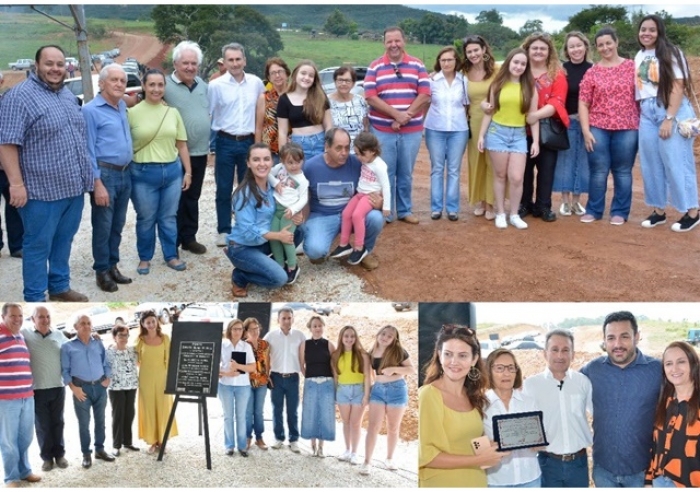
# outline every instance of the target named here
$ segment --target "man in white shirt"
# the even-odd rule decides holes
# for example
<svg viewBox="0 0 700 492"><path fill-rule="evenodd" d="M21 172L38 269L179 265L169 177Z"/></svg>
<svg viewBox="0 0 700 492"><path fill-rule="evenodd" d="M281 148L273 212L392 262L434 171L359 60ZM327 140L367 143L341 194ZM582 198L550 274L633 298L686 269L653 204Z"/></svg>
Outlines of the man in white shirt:
<svg viewBox="0 0 700 492"><path fill-rule="evenodd" d="M238 183L242 181L247 167L246 160L248 149L254 142L257 100L265 90L261 79L254 75L245 73L246 60L244 47L237 43L230 43L222 48L223 58L227 73L210 82L208 93L209 99L209 110L212 117L212 131L216 132L215 168L217 227L218 234L216 244L220 246L227 246L227 236L231 230L231 197L233 189L235 171Z"/></svg>
<svg viewBox="0 0 700 492"><path fill-rule="evenodd" d="M541 373L527 378L524 383L524 393L535 398L538 407L543 411L545 431L549 444L545 451L538 452L538 459L542 473L542 487L573 487L588 488L589 484L587 452L586 448L592 445L592 433L587 420L586 412L592 415L592 388L589 378L577 371L572 371L570 367L574 354L574 339L572 334L565 330L554 330L547 333L544 354L548 367Z"/></svg>
<svg viewBox="0 0 700 492"><path fill-rule="evenodd" d="M299 437L298 413L299 399L299 386L301 367L299 357L299 346L305 342L306 338L302 332L292 328L293 320L293 310L288 306L283 306L278 313L279 330L271 331L265 335L264 340L270 344L271 390L271 399L273 410L273 428L276 440L273 449L279 449L283 446L285 438L285 432L283 420L283 410L286 399L287 419L290 447L293 452L299 453L298 441Z"/></svg>

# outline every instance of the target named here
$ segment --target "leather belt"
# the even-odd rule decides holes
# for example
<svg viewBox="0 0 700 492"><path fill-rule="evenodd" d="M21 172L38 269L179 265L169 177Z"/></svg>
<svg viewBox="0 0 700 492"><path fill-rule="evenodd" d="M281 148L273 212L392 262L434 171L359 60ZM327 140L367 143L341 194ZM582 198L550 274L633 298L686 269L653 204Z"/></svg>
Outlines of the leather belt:
<svg viewBox="0 0 700 492"><path fill-rule="evenodd" d="M123 166L116 165L109 163L101 161L98 161L97 163L99 167L103 167L104 168L113 170L123 172L127 170L129 166L129 164L127 164Z"/></svg>
<svg viewBox="0 0 700 492"><path fill-rule="evenodd" d="M221 130L220 130L216 133L221 137L237 141L241 141L250 139L254 138L254 134L251 133L243 135L233 135L225 132Z"/></svg>
<svg viewBox="0 0 700 492"><path fill-rule="evenodd" d="M286 373L272 372L272 374L275 374L284 378L288 378L294 376L295 376L299 373Z"/></svg>
<svg viewBox="0 0 700 492"><path fill-rule="evenodd" d="M100 379L92 381L87 381L76 377L72 377L72 382L75 386L80 387L88 385L97 385L102 383L106 378L105 376L104 376L100 378Z"/></svg>
<svg viewBox="0 0 700 492"><path fill-rule="evenodd" d="M586 455L586 449L584 448L574 453L566 454L559 454L543 451L541 451L544 455L565 462L569 462L573 461L578 458Z"/></svg>

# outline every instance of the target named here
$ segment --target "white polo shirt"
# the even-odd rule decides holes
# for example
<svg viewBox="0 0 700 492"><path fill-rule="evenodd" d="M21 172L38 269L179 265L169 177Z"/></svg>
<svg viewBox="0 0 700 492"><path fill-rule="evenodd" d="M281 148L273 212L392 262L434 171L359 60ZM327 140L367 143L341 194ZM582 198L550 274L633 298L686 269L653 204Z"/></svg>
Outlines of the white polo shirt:
<svg viewBox="0 0 700 492"><path fill-rule="evenodd" d="M271 372L275 372L284 374L301 372L301 367L299 359L299 348L301 344L305 343L306 339L305 335L300 331L292 328L286 336L281 329L278 329L267 333L264 338L270 345L270 350Z"/></svg>
<svg viewBox="0 0 700 492"><path fill-rule="evenodd" d="M255 357L251 345L242 339L234 346L229 339L224 338L222 342L222 349L220 365L220 369L226 371L230 368L230 363L232 359L232 351L243 352L246 354L245 364L255 363ZM218 381L222 384L232 386L250 386L250 380L249 373L244 373L237 376L229 376L221 377Z"/></svg>
<svg viewBox="0 0 700 492"><path fill-rule="evenodd" d="M538 407L543 411L545 431L549 444L545 451L557 454L570 454L592 445L592 432L587 420L586 413L593 414L592 405L592 386L588 377L577 371L568 370L562 385L553 375L548 368L543 372L525 379L523 386L523 392L527 395L534 397Z"/></svg>
<svg viewBox="0 0 700 492"><path fill-rule="evenodd" d="M256 105L259 97L265 90L261 79L254 75L245 73L242 82L237 82L229 72L210 82L208 91L209 103L209 110L212 117L211 128L215 131L222 131L231 135L240 136L255 133Z"/></svg>

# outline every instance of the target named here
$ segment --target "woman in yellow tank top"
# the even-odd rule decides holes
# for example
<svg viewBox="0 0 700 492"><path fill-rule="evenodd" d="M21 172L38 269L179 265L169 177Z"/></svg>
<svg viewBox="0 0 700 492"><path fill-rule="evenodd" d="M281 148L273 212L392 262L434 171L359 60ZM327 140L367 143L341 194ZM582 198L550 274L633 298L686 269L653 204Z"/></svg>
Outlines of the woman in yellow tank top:
<svg viewBox="0 0 700 492"><path fill-rule="evenodd" d="M341 461L347 461L354 465L362 462L356 455L361 433L361 424L364 411L368 404L370 392L370 361L368 353L363 349L356 331L353 326L344 326L339 333L337 348L331 356L331 364L336 382L336 400L343 423L343 429L346 451L337 458Z"/></svg>

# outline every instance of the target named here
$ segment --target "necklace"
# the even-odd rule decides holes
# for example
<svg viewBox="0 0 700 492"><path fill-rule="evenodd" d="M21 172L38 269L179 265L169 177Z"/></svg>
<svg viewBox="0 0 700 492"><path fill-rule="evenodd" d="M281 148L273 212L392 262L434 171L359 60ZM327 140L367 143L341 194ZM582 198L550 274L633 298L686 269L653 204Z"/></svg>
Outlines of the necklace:
<svg viewBox="0 0 700 492"><path fill-rule="evenodd" d="M318 346L319 342L323 340L323 338L315 339L311 338L313 339L311 339L314 345L317 346Z"/></svg>

